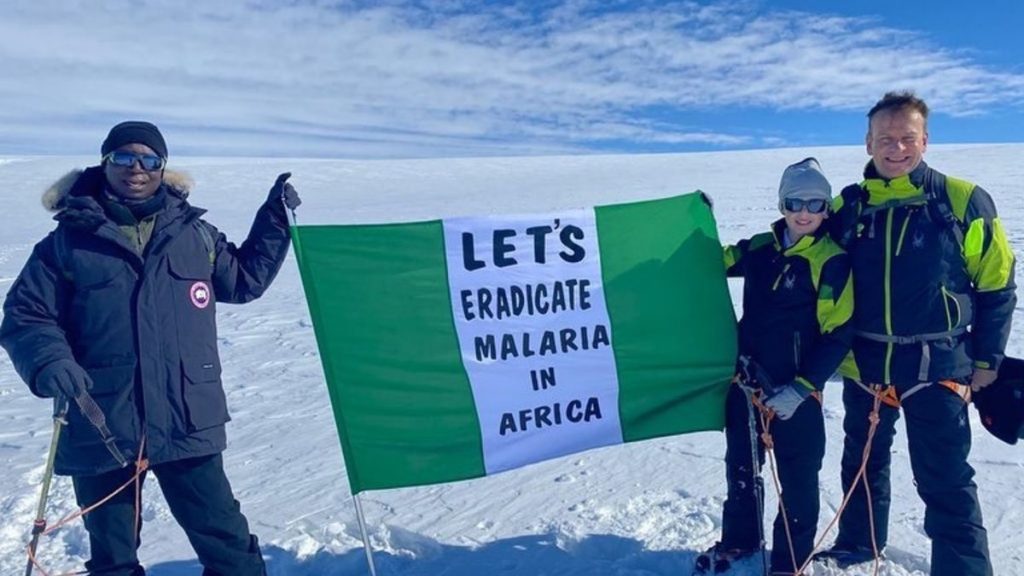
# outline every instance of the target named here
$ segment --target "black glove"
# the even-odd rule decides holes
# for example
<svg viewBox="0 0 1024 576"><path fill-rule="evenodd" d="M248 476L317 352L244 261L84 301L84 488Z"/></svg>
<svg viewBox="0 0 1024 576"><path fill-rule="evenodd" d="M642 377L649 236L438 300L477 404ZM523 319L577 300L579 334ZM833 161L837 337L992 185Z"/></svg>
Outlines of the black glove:
<svg viewBox="0 0 1024 576"><path fill-rule="evenodd" d="M705 192L699 189L699 191L701 198L713 212L714 206L714 202L711 196Z"/></svg>
<svg viewBox="0 0 1024 576"><path fill-rule="evenodd" d="M87 372L76 361L65 359L60 359L44 366L35 377L35 389L42 397L54 397L61 395L69 399L77 398L85 391L92 388L93 383Z"/></svg>
<svg viewBox="0 0 1024 576"><path fill-rule="evenodd" d="M739 355L737 362L737 376L738 384L749 389L758 390L762 390L766 393L773 391L774 387L772 380L765 370L755 361L750 356L744 355Z"/></svg>
<svg viewBox="0 0 1024 576"><path fill-rule="evenodd" d="M283 203L288 209L293 210L301 204L301 200L295 188L286 181L291 177L291 172L286 172L279 175L270 191L268 198L269 202Z"/></svg>

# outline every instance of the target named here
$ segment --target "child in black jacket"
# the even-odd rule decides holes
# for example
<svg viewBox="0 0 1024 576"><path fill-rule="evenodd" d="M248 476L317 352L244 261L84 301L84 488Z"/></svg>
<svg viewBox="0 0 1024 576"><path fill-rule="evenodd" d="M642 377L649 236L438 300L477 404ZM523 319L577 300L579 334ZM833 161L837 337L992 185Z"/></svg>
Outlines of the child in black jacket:
<svg viewBox="0 0 1024 576"><path fill-rule="evenodd" d="M739 371L727 399L726 434L727 498L723 509L722 541L698 557L696 574L726 571L731 561L754 554L763 546L763 484L759 472L764 460L763 422L772 436L783 496L774 524L771 564L772 574L794 575L812 552L819 511L818 474L824 454L825 437L820 392L849 350L852 335L853 289L848 256L828 235L822 224L828 216L832 190L814 157L786 167L779 187L779 207L784 217L772 224L771 230L723 249L728 276L744 277L743 316L739 323Z"/></svg>

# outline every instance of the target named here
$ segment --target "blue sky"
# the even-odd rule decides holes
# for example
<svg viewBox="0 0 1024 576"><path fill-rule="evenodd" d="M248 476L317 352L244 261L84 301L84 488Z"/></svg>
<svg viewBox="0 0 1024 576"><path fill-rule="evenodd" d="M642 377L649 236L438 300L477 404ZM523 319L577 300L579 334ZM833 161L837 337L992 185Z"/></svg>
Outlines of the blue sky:
<svg viewBox="0 0 1024 576"><path fill-rule="evenodd" d="M697 151L863 143L866 110L888 89L913 89L932 105L931 143L1024 141L1024 51L1019 10L1011 0L960 2L682 1L567 0L557 1L252 1L110 0L100 3L53 0L15 0L5 5L0 25L0 154L94 154L110 125L124 119L147 119L161 126L173 155L345 157L362 158Z"/></svg>

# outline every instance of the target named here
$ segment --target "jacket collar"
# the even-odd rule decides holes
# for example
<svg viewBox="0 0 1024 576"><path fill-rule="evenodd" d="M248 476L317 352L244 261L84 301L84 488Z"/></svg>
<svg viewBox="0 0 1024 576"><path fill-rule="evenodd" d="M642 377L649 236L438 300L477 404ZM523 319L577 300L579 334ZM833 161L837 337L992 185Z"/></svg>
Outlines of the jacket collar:
<svg viewBox="0 0 1024 576"><path fill-rule="evenodd" d="M123 247L135 258L140 258L118 230L117 225L104 210L99 202L106 182L100 165L70 172L53 184L43 195L44 206L55 212L54 219L63 225L89 232ZM174 236L181 227L203 214L205 210L191 206L186 199L191 188L192 180L184 173L166 172L160 193L166 195L166 202L153 231L153 241L166 234Z"/></svg>
<svg viewBox="0 0 1024 576"><path fill-rule="evenodd" d="M77 169L70 171L45 190L42 197L43 206L55 214L54 219L73 227L94 230L110 219L100 204L106 181L102 166L94 166L84 169ZM159 193L167 196L165 209L169 214L174 210L196 210L189 205L186 200L192 189L193 181L187 174L169 170L165 172Z"/></svg>
<svg viewBox="0 0 1024 576"><path fill-rule="evenodd" d="M886 179L879 174L872 161L869 161L865 168L864 173L865 180L860 184L867 193L867 204L876 205L895 200L901 200L923 195L923 187L928 167L926 163L922 160L914 170L908 174L894 179Z"/></svg>
<svg viewBox="0 0 1024 576"><path fill-rule="evenodd" d="M98 165L83 169L73 169L53 183L44 191L41 199L44 207L51 212L59 212L64 209L71 198L78 197L98 197L102 192L106 182L102 166ZM163 178L163 184L171 195L177 196L183 199L187 199L194 185L194 180L186 173L166 169Z"/></svg>
<svg viewBox="0 0 1024 576"><path fill-rule="evenodd" d="M827 234L827 227L825 222L813 233L801 237L798 241L788 248L783 248L784 244L784 236L787 226L784 218L780 218L772 224L772 232L775 242L776 249L786 255L796 254L804 251L816 244Z"/></svg>

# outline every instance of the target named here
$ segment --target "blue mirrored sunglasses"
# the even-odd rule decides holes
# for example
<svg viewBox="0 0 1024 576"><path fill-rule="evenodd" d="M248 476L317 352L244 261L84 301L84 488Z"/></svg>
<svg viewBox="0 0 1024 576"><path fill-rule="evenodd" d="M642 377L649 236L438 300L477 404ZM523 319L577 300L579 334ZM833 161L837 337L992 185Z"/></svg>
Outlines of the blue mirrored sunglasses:
<svg viewBox="0 0 1024 576"><path fill-rule="evenodd" d="M108 162L116 166L130 168L138 161L142 168L147 171L154 171L162 169L165 164L165 160L159 156L147 154L139 154L131 152L121 151L114 151L107 154L103 159L104 162Z"/></svg>
<svg viewBox="0 0 1024 576"><path fill-rule="evenodd" d="M814 199L806 200L798 198L788 198L783 201L784 209L788 212L797 213L804 209L813 214L818 214L826 211L828 207L828 202L823 199Z"/></svg>

